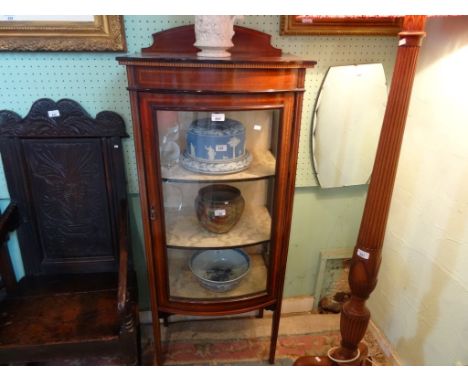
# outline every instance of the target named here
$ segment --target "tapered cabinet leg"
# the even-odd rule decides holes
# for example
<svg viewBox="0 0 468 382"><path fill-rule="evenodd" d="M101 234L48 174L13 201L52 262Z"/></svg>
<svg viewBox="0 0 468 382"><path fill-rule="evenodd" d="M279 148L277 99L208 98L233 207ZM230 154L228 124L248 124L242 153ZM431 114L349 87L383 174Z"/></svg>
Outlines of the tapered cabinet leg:
<svg viewBox="0 0 468 382"><path fill-rule="evenodd" d="M279 327L281 314L281 304L277 304L280 305L276 307L273 313L272 328L271 339L269 357L269 363L274 365L275 361L276 351L279 331Z"/></svg>
<svg viewBox="0 0 468 382"><path fill-rule="evenodd" d="M159 316L157 312L156 312L154 313L153 314L153 327L154 349L154 359L153 357L154 365L158 366L163 364L164 360L162 348L161 329L160 321Z"/></svg>

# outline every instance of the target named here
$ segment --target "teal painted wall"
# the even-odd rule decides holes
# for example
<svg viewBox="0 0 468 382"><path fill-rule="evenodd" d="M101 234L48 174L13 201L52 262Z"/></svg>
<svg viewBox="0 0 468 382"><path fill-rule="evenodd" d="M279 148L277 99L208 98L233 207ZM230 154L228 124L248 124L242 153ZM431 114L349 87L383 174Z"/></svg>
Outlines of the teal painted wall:
<svg viewBox="0 0 468 382"><path fill-rule="evenodd" d="M293 218L285 283L284 295L287 297L313 294L319 265L319 255L321 251L342 248L354 247L356 241L367 190L367 185L333 189L322 189L318 187L302 188L296 188L294 200Z"/></svg>
<svg viewBox="0 0 468 382"><path fill-rule="evenodd" d="M309 149L311 115L316 95L328 66L374 62L383 62L388 77L390 77L395 55L396 38L392 37L310 36L279 36L279 16L247 16L239 24L272 34L272 43L286 52L317 60L319 65L306 76L306 94L302 121L301 138L290 249L286 278L285 296L313 295L320 250L342 247L352 247L355 241L366 193L366 186L327 190L318 188L313 174ZM128 189L130 195L133 250L140 286L140 299L142 308L148 307L148 294L136 171L132 134L130 106L127 91L125 68L118 65L114 58L123 53L104 53L0 52L0 109L10 109L25 117L33 101L45 97L54 99L71 98L79 102L92 116L103 110L113 110L121 114L125 120L130 137L124 144ZM167 28L193 23L193 16L124 16L128 53L138 52L142 48L151 45L151 34ZM23 271L17 244L13 236L9 244L17 276L21 277ZM10 198L0 170L0 208L4 208Z"/></svg>

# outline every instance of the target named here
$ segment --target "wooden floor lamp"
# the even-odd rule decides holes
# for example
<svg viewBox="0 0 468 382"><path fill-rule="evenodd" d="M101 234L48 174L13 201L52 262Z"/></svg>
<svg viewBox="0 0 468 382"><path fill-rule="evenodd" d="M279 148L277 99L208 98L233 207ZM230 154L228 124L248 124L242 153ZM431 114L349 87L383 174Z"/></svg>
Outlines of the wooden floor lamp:
<svg viewBox="0 0 468 382"><path fill-rule="evenodd" d="M402 30L399 34L399 43L394 71L372 174L358 237L351 263L349 275L349 282L351 290L351 298L343 306L341 315L340 328L342 340L340 346L329 350L328 356L305 356L296 360L295 365L325 366L340 365L364 365L368 355L367 347L361 341L367 329L370 318L370 313L365 304L377 283L377 277L381 261L381 253L391 200L401 146L420 46L425 35L424 31L426 16L405 16Z"/></svg>

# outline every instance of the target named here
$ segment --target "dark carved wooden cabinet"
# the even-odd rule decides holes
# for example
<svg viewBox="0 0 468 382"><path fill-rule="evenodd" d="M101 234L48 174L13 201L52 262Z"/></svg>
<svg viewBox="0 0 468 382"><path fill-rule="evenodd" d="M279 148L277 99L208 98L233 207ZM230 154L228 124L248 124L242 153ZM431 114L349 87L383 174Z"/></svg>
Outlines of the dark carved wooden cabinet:
<svg viewBox="0 0 468 382"><path fill-rule="evenodd" d="M154 44L139 55L118 57L119 64L126 64L131 102L141 201L154 330L156 362L162 363L160 320L172 314L219 316L266 309L274 311L269 362L274 362L280 315L291 219L305 72L316 63L283 54L270 45L270 36L247 28L236 27L231 57L220 59L197 58L193 26L185 26L154 34ZM226 280L234 280L234 287Z"/></svg>

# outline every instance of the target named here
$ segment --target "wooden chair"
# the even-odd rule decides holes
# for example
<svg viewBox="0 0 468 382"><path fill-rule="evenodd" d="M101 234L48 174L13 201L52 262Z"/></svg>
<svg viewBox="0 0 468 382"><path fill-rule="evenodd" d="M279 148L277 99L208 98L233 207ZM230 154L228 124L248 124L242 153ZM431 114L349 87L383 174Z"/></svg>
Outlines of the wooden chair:
<svg viewBox="0 0 468 382"><path fill-rule="evenodd" d="M60 364L64 358L81 358L86 365L103 355L114 364L137 364L139 359L137 292L136 279L128 252L129 245L126 188L121 138L127 137L123 120L114 112L100 112L94 120L74 101L65 99L56 103L48 99L40 99L34 103L28 115L22 120L16 113L0 110L0 151L3 161L11 202L0 218L0 273L7 293L0 302L0 364L37 363ZM9 232L16 229L20 246L25 276L16 283L5 243Z"/></svg>

